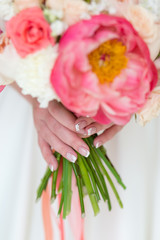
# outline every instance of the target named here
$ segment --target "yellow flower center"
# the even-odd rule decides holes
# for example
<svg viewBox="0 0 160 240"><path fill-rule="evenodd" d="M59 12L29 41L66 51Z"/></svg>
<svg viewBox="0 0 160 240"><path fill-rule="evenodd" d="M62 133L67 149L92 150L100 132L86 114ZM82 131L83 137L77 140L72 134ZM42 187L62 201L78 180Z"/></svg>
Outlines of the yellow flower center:
<svg viewBox="0 0 160 240"><path fill-rule="evenodd" d="M92 71L96 74L101 84L113 82L114 78L120 74L122 69L126 68L128 60L126 56L125 55L126 51L126 47L122 42L115 39L114 40L110 40L105 42L102 44L88 55L89 62L92 67Z"/></svg>

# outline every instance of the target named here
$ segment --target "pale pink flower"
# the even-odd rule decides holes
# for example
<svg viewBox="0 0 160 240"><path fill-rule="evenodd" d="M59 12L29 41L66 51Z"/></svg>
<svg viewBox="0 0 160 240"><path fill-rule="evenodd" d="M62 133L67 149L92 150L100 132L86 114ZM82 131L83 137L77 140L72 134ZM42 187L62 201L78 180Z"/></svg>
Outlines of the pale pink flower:
<svg viewBox="0 0 160 240"><path fill-rule="evenodd" d="M63 19L65 23L69 25L73 24L79 20L82 14L87 12L87 5L84 1L80 0L47 0L46 3L47 6L52 9L57 10L61 10L63 13Z"/></svg>
<svg viewBox="0 0 160 240"><path fill-rule="evenodd" d="M138 111L145 103L150 92L155 86L157 82L157 71L151 59L147 46L134 29L130 23L123 18L110 16L105 14L94 16L89 20L83 20L74 25L69 28L61 39L59 50L59 56L55 64L51 77L51 82L62 102L68 109L80 115L93 117L97 121L105 124L112 122L121 125L126 124L129 120L132 114ZM110 72L104 75L101 69L106 70L109 66ZM115 43L115 52L109 46L110 43ZM94 58L89 59L90 54L95 53ZM118 66L120 65L120 71L116 73ZM128 61L122 68L123 61ZM105 42L107 48L103 48ZM111 76L116 72L114 77ZM101 51L98 47L102 47ZM119 58L119 52L121 57Z"/></svg>

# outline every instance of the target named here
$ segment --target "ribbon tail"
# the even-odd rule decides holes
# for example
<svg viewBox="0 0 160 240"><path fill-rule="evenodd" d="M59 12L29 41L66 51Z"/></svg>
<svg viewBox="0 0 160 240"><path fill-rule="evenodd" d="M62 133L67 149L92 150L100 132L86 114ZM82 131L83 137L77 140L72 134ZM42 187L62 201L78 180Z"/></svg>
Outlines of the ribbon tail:
<svg viewBox="0 0 160 240"><path fill-rule="evenodd" d="M60 238L62 240L64 240L65 239L64 234L64 225L63 216L63 212L62 210L60 217L59 221L60 219L59 224ZM62 194L59 194L58 197L58 201L60 205L60 203Z"/></svg>
<svg viewBox="0 0 160 240"><path fill-rule="evenodd" d="M72 200L72 208L71 212L68 217L68 218L74 237L75 240L84 240L84 221L81 216L81 209L79 199L78 189L77 191L75 176L73 174L72 181L72 187L73 191Z"/></svg>
<svg viewBox="0 0 160 240"><path fill-rule="evenodd" d="M51 213L50 196L50 184L48 184L46 191L43 191L42 196L42 210L43 220L45 236L45 240L53 240L53 231L52 224Z"/></svg>

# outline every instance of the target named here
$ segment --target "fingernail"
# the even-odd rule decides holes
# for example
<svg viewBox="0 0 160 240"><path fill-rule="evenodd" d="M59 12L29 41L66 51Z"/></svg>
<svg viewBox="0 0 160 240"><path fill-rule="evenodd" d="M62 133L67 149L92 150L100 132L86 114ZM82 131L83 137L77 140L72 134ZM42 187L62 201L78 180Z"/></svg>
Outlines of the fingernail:
<svg viewBox="0 0 160 240"><path fill-rule="evenodd" d="M98 148L104 144L101 142L97 142L95 147Z"/></svg>
<svg viewBox="0 0 160 240"><path fill-rule="evenodd" d="M83 147L79 147L79 153L84 156L87 157L90 155L90 152L88 151L89 150Z"/></svg>
<svg viewBox="0 0 160 240"><path fill-rule="evenodd" d="M87 130L88 134L88 135L92 135L96 133L97 131L98 130L94 127L91 128L90 128Z"/></svg>
<svg viewBox="0 0 160 240"><path fill-rule="evenodd" d="M83 128L87 126L87 122L85 121L81 121L75 125L76 131L78 132L83 129Z"/></svg>
<svg viewBox="0 0 160 240"><path fill-rule="evenodd" d="M68 160L74 163L75 163L75 162L77 159L78 158L74 155L70 153L66 153L68 154L66 156Z"/></svg>
<svg viewBox="0 0 160 240"><path fill-rule="evenodd" d="M52 172L54 171L54 168L52 164L49 164L49 167Z"/></svg>

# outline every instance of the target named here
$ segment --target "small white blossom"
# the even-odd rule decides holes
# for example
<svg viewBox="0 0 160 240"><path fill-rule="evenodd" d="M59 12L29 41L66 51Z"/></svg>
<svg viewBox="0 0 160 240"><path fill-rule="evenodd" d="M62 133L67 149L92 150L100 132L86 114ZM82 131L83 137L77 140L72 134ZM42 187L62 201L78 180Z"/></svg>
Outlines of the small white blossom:
<svg viewBox="0 0 160 240"><path fill-rule="evenodd" d="M57 20L53 22L50 26L52 30L52 36L55 37L61 35L62 35L66 28L64 23L62 22L64 21Z"/></svg>
<svg viewBox="0 0 160 240"><path fill-rule="evenodd" d="M0 19L6 21L10 20L15 14L14 4L12 0L0 0Z"/></svg>
<svg viewBox="0 0 160 240"><path fill-rule="evenodd" d="M106 8L106 1L101 1L98 3L97 3L93 1L89 6L88 4L88 12L94 15L94 14L97 15L103 11L106 10L107 6Z"/></svg>
<svg viewBox="0 0 160 240"><path fill-rule="evenodd" d="M44 11L45 18L46 17L49 21L51 23L55 22L54 21L63 19L63 11L61 10L50 9L46 8Z"/></svg>
<svg viewBox="0 0 160 240"><path fill-rule="evenodd" d="M144 7L151 11L157 18L159 21L160 19L160 1L158 0L139 0L139 3Z"/></svg>

